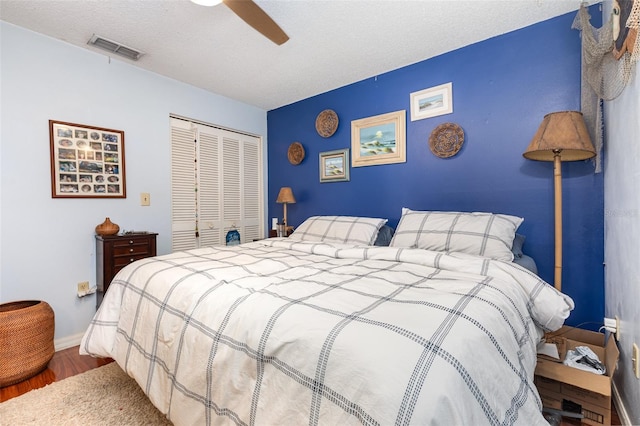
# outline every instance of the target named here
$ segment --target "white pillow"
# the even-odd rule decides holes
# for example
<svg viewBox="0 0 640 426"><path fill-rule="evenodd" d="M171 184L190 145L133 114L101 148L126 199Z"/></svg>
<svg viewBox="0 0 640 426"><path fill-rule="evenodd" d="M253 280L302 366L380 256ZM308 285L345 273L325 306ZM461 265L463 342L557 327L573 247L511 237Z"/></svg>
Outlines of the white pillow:
<svg viewBox="0 0 640 426"><path fill-rule="evenodd" d="M373 245L376 239L379 230L387 221L387 219L360 217L342 216L315 216L307 218L300 226L299 225L289 237L290 240L329 242L359 245Z"/></svg>
<svg viewBox="0 0 640 426"><path fill-rule="evenodd" d="M480 213L421 211L413 211L403 207L401 218L390 244L391 247L410 247L447 252L460 252L507 261L513 261L514 256L511 250L516 231L524 219L516 216L488 213Z"/></svg>

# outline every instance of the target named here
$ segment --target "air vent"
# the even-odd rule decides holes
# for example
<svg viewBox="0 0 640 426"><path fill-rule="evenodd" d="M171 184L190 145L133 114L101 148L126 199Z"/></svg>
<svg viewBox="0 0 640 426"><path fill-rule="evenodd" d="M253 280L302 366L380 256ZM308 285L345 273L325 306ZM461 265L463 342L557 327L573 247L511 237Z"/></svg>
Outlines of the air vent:
<svg viewBox="0 0 640 426"><path fill-rule="evenodd" d="M125 57L132 60L138 60L144 53L130 47L125 46L121 44L105 38L94 34L88 42L89 45L92 45L115 54Z"/></svg>

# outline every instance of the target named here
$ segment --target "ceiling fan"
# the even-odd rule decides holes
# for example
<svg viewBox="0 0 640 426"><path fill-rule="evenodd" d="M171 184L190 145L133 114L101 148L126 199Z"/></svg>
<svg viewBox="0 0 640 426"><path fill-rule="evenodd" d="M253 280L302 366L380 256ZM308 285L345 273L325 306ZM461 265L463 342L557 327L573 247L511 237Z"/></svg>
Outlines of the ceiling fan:
<svg viewBox="0 0 640 426"><path fill-rule="evenodd" d="M252 0L190 0L194 3L205 6L213 6L222 2L234 12L239 17L259 32L276 44L281 45L286 42L289 38L285 32Z"/></svg>

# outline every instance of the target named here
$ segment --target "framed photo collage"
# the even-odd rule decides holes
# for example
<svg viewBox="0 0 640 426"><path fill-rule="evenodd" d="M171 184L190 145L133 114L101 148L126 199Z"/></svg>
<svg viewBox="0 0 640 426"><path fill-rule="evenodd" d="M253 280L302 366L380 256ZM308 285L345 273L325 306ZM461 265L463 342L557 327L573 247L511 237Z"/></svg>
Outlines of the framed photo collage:
<svg viewBox="0 0 640 426"><path fill-rule="evenodd" d="M52 198L126 198L124 131L103 128L71 123L49 120L50 135Z"/></svg>

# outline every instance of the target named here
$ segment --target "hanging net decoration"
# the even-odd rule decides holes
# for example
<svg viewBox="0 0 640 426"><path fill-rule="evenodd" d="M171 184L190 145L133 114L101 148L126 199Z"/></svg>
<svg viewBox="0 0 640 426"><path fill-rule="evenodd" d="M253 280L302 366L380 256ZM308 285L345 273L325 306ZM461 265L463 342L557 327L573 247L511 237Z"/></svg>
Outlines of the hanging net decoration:
<svg viewBox="0 0 640 426"><path fill-rule="evenodd" d="M632 50L623 53L620 59L616 59L614 49L616 45L614 38L614 28L616 24L616 19L620 20L620 15L613 14L605 25L600 28L596 28L591 25L587 2L582 4L571 27L581 31L582 49L582 66L581 109L591 137L596 149L596 173L601 171L600 155L603 143L603 120L602 101L609 101L618 97L629 82L633 74L635 65L638 59L640 47L638 41L638 24L640 20L640 0L629 1L623 6L629 8L630 12L625 22L618 22L621 28L617 35L630 34L635 40L628 40L628 45L636 45ZM626 27L630 30L623 31Z"/></svg>
<svg viewBox="0 0 640 426"><path fill-rule="evenodd" d="M623 45L622 54L625 50L629 50L630 55L631 64L635 64L640 58L640 1L634 0L629 16L626 23L626 28L628 28L628 33L623 41L624 47Z"/></svg>

